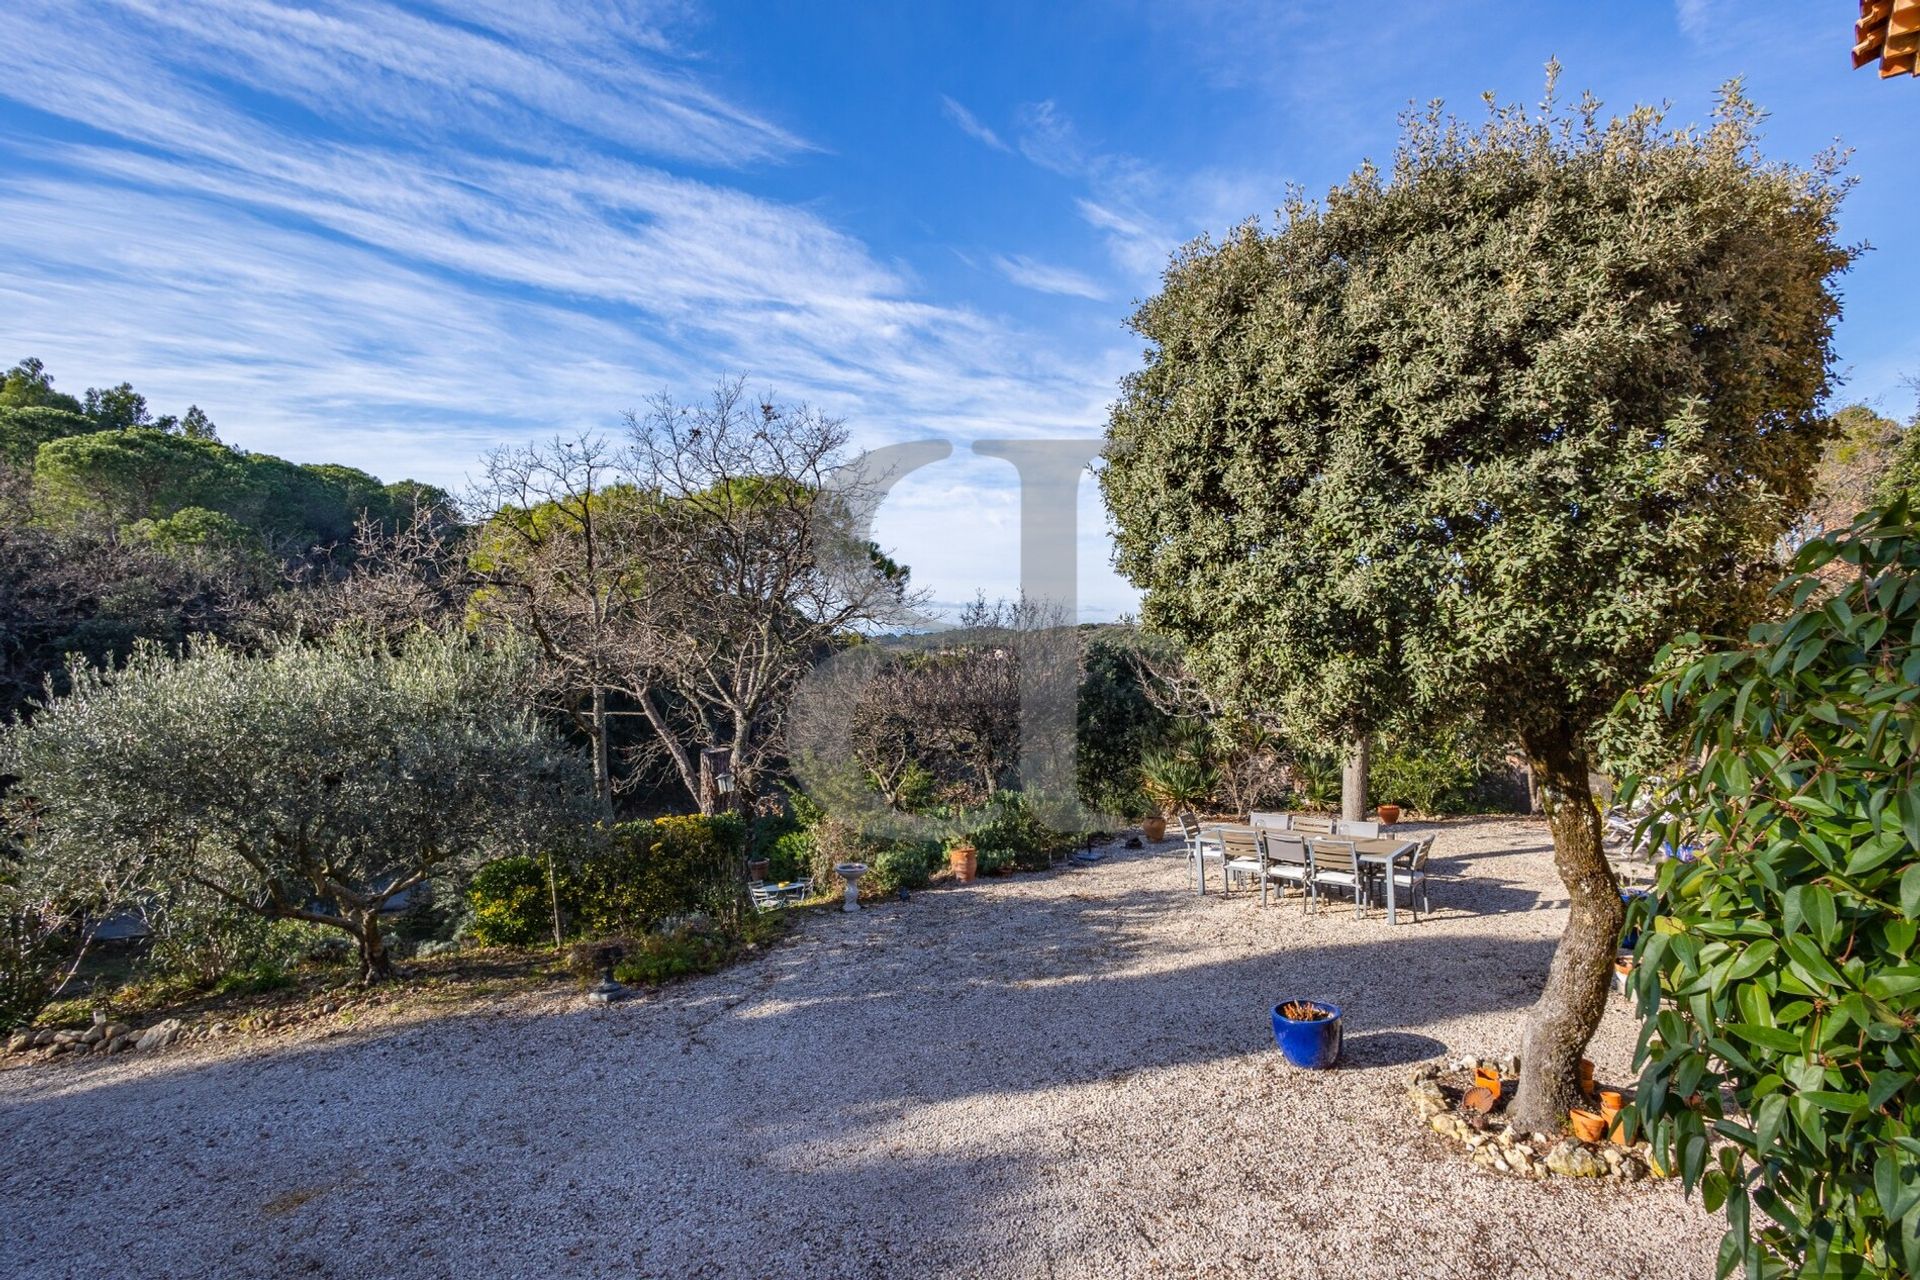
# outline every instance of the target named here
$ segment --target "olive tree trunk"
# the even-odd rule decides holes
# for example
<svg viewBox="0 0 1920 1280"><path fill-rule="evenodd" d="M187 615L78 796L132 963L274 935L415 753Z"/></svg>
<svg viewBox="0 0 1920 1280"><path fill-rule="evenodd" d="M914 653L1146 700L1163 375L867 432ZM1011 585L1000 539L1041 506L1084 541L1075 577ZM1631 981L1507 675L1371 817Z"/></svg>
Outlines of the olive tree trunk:
<svg viewBox="0 0 1920 1280"><path fill-rule="evenodd" d="M393 965L380 927L377 907L369 910L356 911L346 916L346 929L358 942L360 957L360 981L370 985L393 977Z"/></svg>
<svg viewBox="0 0 1920 1280"><path fill-rule="evenodd" d="M1341 816L1343 820L1356 821L1363 819L1367 813L1370 765L1370 738L1361 734L1349 742L1342 775Z"/></svg>
<svg viewBox="0 0 1920 1280"><path fill-rule="evenodd" d="M1525 743L1552 835L1556 868L1570 898L1569 922L1555 951L1541 996L1531 1011L1523 1034L1519 1086L1510 1117L1515 1129L1549 1134L1562 1127L1569 1109L1583 1104L1577 1065L1604 1012L1624 912L1616 880L1602 849L1602 826L1591 788L1585 747L1573 733L1561 732L1530 737Z"/></svg>

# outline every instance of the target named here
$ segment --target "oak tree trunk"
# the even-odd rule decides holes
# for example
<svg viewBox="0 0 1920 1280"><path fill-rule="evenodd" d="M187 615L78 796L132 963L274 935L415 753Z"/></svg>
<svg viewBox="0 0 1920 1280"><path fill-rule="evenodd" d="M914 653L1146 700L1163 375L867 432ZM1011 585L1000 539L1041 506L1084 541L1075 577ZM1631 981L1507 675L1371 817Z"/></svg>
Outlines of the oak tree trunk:
<svg viewBox="0 0 1920 1280"><path fill-rule="evenodd" d="M1341 807L1341 819L1356 822L1364 818L1368 809L1368 798L1370 763L1370 740L1362 734L1349 742L1347 755L1343 765Z"/></svg>
<svg viewBox="0 0 1920 1280"><path fill-rule="evenodd" d="M1569 731L1531 735L1525 743L1553 838L1555 865L1570 898L1569 921L1554 954L1541 996L1531 1011L1523 1034L1519 1086L1509 1119L1516 1129L1549 1134L1562 1127L1569 1109L1585 1104L1579 1088L1578 1063L1604 1012L1624 911L1616 880L1602 849L1602 824L1591 789L1585 745Z"/></svg>

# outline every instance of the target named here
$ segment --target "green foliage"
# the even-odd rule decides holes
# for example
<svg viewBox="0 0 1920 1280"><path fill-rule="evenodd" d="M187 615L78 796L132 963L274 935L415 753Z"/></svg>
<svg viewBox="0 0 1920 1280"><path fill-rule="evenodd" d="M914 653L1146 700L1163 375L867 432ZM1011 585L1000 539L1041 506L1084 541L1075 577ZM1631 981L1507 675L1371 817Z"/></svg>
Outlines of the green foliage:
<svg viewBox="0 0 1920 1280"><path fill-rule="evenodd" d="M585 934L643 936L665 922L682 917L706 916L721 922L738 921L744 910L745 825L736 815L676 816L622 824L613 828L603 846L575 867L569 879L571 903L576 926Z"/></svg>
<svg viewBox="0 0 1920 1280"><path fill-rule="evenodd" d="M1045 798L1018 791L1001 791L986 806L970 819L964 819L964 838L983 856L987 849L1005 853L1013 865L1023 870L1043 870L1054 856L1071 850L1077 842L1078 832L1054 826L1048 816L1060 821L1059 815L1048 812L1063 806L1047 804Z"/></svg>
<svg viewBox="0 0 1920 1280"><path fill-rule="evenodd" d="M29 356L0 377L0 411L19 408L46 407L77 415L82 413L82 403L74 397L52 390L53 379L39 359Z"/></svg>
<svg viewBox="0 0 1920 1280"><path fill-rule="evenodd" d="M1143 755L1141 767L1141 786L1151 801L1162 813L1170 815L1200 805L1212 794L1218 783L1218 775L1210 765L1183 751L1160 749Z"/></svg>
<svg viewBox="0 0 1920 1280"><path fill-rule="evenodd" d="M512 855L486 864L474 874L467 891L468 918L467 930L480 946L533 947L552 940L553 923L551 890L545 861L526 855Z"/></svg>
<svg viewBox="0 0 1920 1280"><path fill-rule="evenodd" d="M1748 619L1773 576L1776 539L1810 498L1814 466L1832 424L1821 414L1837 300L1828 283L1851 259L1836 239L1835 211L1843 188L1824 161L1809 171L1763 161L1755 151L1756 109L1729 91L1710 130L1670 130L1647 108L1621 118L1498 109L1479 129L1435 113L1410 120L1390 171L1363 165L1321 205L1293 199L1273 232L1254 224L1184 249L1133 321L1150 350L1112 412L1101 485L1116 524L1118 568L1143 591L1143 622L1183 643L1196 673L1227 703L1284 710L1294 737L1306 742L1436 709L1463 708L1508 732L1577 737L1644 675L1657 648L1685 627Z"/></svg>
<svg viewBox="0 0 1920 1280"><path fill-rule="evenodd" d="M790 882L803 879L811 874L814 852L812 832L803 829L786 832L779 836L768 846L766 854L769 865L769 877L777 882Z"/></svg>
<svg viewBox="0 0 1920 1280"><path fill-rule="evenodd" d="M1687 750L1705 763L1660 794L1649 836L1701 847L1697 861L1664 863L1656 897L1641 912L1635 988L1645 1022L1638 1114L1664 1158L1729 1221L1720 1274L1906 1277L1920 1271L1920 974L1915 938L1920 929L1920 790L1912 776L1920 751L1920 532L1904 505L1804 547L1779 593L1791 612L1752 629L1746 643L1713 646L1661 680L1651 696L1669 710L1697 698Z"/></svg>
<svg viewBox="0 0 1920 1280"><path fill-rule="evenodd" d="M861 881L862 891L876 897L890 895L901 889L916 890L926 887L932 875L947 863L943 848L936 841L900 839L876 842L865 858L870 872Z"/></svg>
<svg viewBox="0 0 1920 1280"><path fill-rule="evenodd" d="M1332 810L1338 808L1342 795L1342 765L1339 760L1319 752L1305 752L1297 755L1291 767L1294 788L1299 802L1306 808L1316 810Z"/></svg>
<svg viewBox="0 0 1920 1280"><path fill-rule="evenodd" d="M31 1022L51 998L57 976L57 964L63 950L58 934L46 927L37 915L8 897L0 903L0 1033Z"/></svg>
<svg viewBox="0 0 1920 1280"><path fill-rule="evenodd" d="M353 641L283 648L262 659L214 643L197 644L178 661L150 646L139 648L122 671L72 670L70 691L0 738L0 768L17 775L12 816L25 846L22 869L50 883L125 879L134 895L194 879L274 917L307 919L339 928L359 941L369 977L386 972L378 912L389 899L427 878L534 844L565 840L591 820L590 778L582 760L527 714L520 696L528 655L509 649L484 649L460 639L422 633L395 652Z"/></svg>
<svg viewBox="0 0 1920 1280"><path fill-rule="evenodd" d="M1456 735L1442 737L1432 742L1411 741L1395 745L1372 756L1369 787L1374 801L1404 805L1423 814L1449 814L1475 811L1484 770L1481 755Z"/></svg>
<svg viewBox="0 0 1920 1280"><path fill-rule="evenodd" d="M162 519L186 507L202 507L248 522L258 511L260 495L242 456L218 442L192 439L148 426L58 438L42 446L35 457L34 480L36 500L47 517L71 521L96 516L116 526L146 519Z"/></svg>
<svg viewBox="0 0 1920 1280"><path fill-rule="evenodd" d="M1011 872L1015 869L1016 855L1013 850L991 846L977 848L976 870L981 875L998 875Z"/></svg>
<svg viewBox="0 0 1920 1280"><path fill-rule="evenodd" d="M15 466L31 467L39 448L48 442L66 437L86 434L97 429L93 421L80 413L50 406L36 405L0 409L0 462Z"/></svg>
<svg viewBox="0 0 1920 1280"><path fill-rule="evenodd" d="M239 974L283 972L296 965L313 943L312 927L294 921L274 921L190 883L182 882L146 896L141 905L141 915L149 931L142 968L154 978L202 987Z"/></svg>
<svg viewBox="0 0 1920 1280"><path fill-rule="evenodd" d="M1080 799L1090 809L1131 821L1145 812L1150 803L1141 786L1141 760L1150 745L1160 740L1168 731L1168 718L1146 695L1125 638L1099 632L1087 646L1082 680L1077 693L1075 779Z"/></svg>

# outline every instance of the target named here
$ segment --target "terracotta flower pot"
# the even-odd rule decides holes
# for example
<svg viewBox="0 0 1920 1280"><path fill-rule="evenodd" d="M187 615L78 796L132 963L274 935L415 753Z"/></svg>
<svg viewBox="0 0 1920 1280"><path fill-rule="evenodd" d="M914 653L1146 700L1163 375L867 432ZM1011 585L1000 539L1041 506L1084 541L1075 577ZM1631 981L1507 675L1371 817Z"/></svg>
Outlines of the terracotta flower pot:
<svg viewBox="0 0 1920 1280"><path fill-rule="evenodd" d="M1581 1141L1593 1143L1604 1141L1609 1127L1609 1120L1599 1113L1582 1109L1575 1109L1568 1114L1574 1136Z"/></svg>
<svg viewBox="0 0 1920 1280"><path fill-rule="evenodd" d="M1473 1077L1476 1087L1485 1089L1496 1102L1502 1094L1502 1081L1498 1069L1483 1066L1474 1068Z"/></svg>
<svg viewBox="0 0 1920 1280"><path fill-rule="evenodd" d="M1377 806L1378 819L1383 825L1390 826L1397 824L1400 816L1400 806L1392 804L1382 804Z"/></svg>
<svg viewBox="0 0 1920 1280"><path fill-rule="evenodd" d="M1592 1097L1595 1090L1595 1070L1594 1065L1590 1059L1581 1058L1578 1063L1580 1092L1587 1097Z"/></svg>
<svg viewBox="0 0 1920 1280"><path fill-rule="evenodd" d="M1598 1095L1600 1112L1610 1120L1625 1106L1625 1095L1619 1091L1613 1090L1602 1090Z"/></svg>
<svg viewBox="0 0 1920 1280"><path fill-rule="evenodd" d="M765 881L768 877L770 866L770 861L766 859L756 859L748 861L747 868L748 880L756 882Z"/></svg>
<svg viewBox="0 0 1920 1280"><path fill-rule="evenodd" d="M1167 819L1163 816L1156 815L1142 820L1141 828L1144 839L1149 842L1157 842L1165 838L1167 827Z"/></svg>
<svg viewBox="0 0 1920 1280"><path fill-rule="evenodd" d="M976 878L977 868L977 851L973 846L965 845L953 848L948 851L950 869L960 883L970 883Z"/></svg>

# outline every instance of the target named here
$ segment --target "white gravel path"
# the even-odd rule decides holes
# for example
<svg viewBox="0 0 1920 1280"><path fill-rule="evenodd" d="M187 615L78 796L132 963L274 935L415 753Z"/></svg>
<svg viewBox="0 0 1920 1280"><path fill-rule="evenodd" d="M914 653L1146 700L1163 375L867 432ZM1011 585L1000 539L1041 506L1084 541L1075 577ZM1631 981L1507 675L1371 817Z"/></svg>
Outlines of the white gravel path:
<svg viewBox="0 0 1920 1280"><path fill-rule="evenodd" d="M285 1037L0 1070L0 1274L11 1276L895 1276L1708 1277L1720 1226L1671 1184L1530 1183L1473 1169L1432 1134L1415 1132L1401 1091L1410 1064L1444 1052L1508 1052L1566 916L1539 823L1480 819L1443 828L1435 915L1414 926L1190 894L1178 856L1123 852L1109 865L918 894L910 903L810 919L796 939L738 968L602 1011L556 993ZM1291 995L1332 999L1347 1007L1347 1060L1333 1073L1294 1071L1273 1050L1266 1010ZM1603 1079L1625 1080L1634 1026L1614 1009L1592 1051Z"/></svg>

